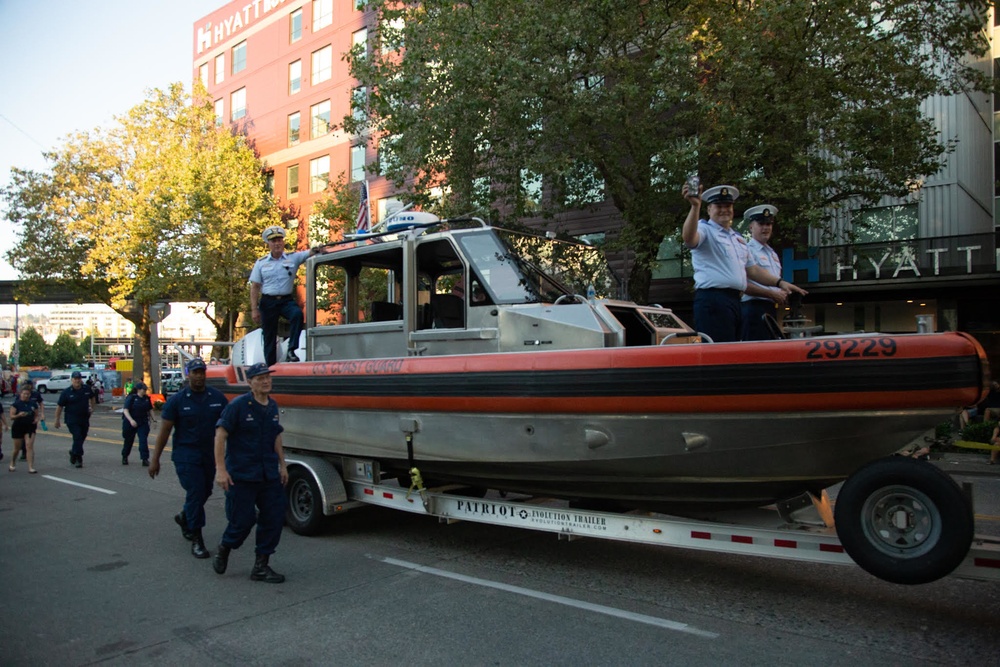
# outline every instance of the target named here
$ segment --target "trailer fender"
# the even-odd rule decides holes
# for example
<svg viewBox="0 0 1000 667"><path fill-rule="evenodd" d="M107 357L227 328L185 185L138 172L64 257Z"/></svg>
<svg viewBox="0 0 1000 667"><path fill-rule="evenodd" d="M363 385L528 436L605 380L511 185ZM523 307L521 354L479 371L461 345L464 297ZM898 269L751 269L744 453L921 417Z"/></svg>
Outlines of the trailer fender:
<svg viewBox="0 0 1000 667"><path fill-rule="evenodd" d="M286 520L289 526L294 532L307 535L319 532L322 528L326 517L335 513L337 506L346 502L348 497L341 475L333 464L320 457L297 454L286 458L286 466L288 470L288 482L286 488L288 501Z"/></svg>

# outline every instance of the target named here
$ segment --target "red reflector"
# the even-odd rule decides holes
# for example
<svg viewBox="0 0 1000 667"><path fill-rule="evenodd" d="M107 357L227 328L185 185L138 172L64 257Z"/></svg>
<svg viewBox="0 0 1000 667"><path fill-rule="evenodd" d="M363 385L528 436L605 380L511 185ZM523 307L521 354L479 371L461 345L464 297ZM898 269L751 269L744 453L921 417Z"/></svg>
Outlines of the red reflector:
<svg viewBox="0 0 1000 667"><path fill-rule="evenodd" d="M657 528L653 528L653 533L658 535L662 533L662 530Z"/></svg>
<svg viewBox="0 0 1000 667"><path fill-rule="evenodd" d="M389 499L393 499L394 497L393 493L385 492L383 494L384 498Z"/></svg>
<svg viewBox="0 0 1000 667"><path fill-rule="evenodd" d="M364 494L369 495L374 495L374 493L373 489L367 488L364 489Z"/></svg>
<svg viewBox="0 0 1000 667"><path fill-rule="evenodd" d="M843 553L844 549L841 545L831 544L819 544L819 550L825 552L839 553Z"/></svg>
<svg viewBox="0 0 1000 667"><path fill-rule="evenodd" d="M737 543L752 544L753 542L752 537L746 536L733 535L731 538L731 542Z"/></svg>
<svg viewBox="0 0 1000 667"><path fill-rule="evenodd" d="M977 567L981 567L1000 568L1000 560L996 559L982 558L974 558L974 565Z"/></svg>
<svg viewBox="0 0 1000 667"><path fill-rule="evenodd" d="M711 539L711 533L698 531L691 531L691 538L696 539L705 539L707 540Z"/></svg>
<svg viewBox="0 0 1000 667"><path fill-rule="evenodd" d="M778 547L791 548L797 548L797 543L796 541L780 539L776 539L774 542L774 546Z"/></svg>

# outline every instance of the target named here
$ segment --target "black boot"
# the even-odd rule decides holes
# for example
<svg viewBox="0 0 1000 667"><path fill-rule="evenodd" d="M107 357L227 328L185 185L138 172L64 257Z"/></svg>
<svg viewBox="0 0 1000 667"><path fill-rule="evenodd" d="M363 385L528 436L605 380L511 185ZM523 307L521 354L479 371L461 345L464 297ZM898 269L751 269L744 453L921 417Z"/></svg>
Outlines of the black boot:
<svg viewBox="0 0 1000 667"><path fill-rule="evenodd" d="M181 527L183 538L190 541L194 539L194 534L188 529L187 524L186 518L182 510L182 512L175 515L174 519L176 523Z"/></svg>
<svg viewBox="0 0 1000 667"><path fill-rule="evenodd" d="M268 565L269 559L269 555L263 554L257 554L254 566L251 575L251 580L256 581L263 581L267 583L281 583L285 581L284 575L279 574L273 571Z"/></svg>
<svg viewBox="0 0 1000 667"><path fill-rule="evenodd" d="M213 561L213 569L220 575L225 573L228 565L228 559L230 554L231 548L224 544L220 543Z"/></svg>
<svg viewBox="0 0 1000 667"><path fill-rule="evenodd" d="M193 531L193 537L191 550L193 557L200 559L206 559L212 556L205 546L203 539L201 530L199 529Z"/></svg>

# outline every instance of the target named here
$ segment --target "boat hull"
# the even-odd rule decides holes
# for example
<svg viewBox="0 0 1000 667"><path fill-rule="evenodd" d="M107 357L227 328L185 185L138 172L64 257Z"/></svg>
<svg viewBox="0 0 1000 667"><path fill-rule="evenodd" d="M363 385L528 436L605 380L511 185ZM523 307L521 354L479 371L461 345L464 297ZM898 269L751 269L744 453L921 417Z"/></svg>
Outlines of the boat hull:
<svg viewBox="0 0 1000 667"><path fill-rule="evenodd" d="M385 474L403 474L410 466L406 436L412 435L412 460L426 479L570 498L619 502L630 507L667 508L713 505L760 505L839 482L868 461L889 455L981 397L986 376L982 350L974 340L960 333L914 336L867 336L770 342L404 358L275 365L272 394L281 407L286 448L377 460ZM210 370L210 382L232 396L246 390L240 367L219 367Z"/></svg>

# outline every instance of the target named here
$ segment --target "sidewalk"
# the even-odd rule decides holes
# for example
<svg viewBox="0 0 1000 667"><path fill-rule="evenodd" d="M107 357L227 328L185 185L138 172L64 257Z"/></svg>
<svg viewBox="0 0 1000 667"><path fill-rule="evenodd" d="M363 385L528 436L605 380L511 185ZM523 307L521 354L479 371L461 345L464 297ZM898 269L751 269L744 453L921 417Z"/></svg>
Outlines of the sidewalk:
<svg viewBox="0 0 1000 667"><path fill-rule="evenodd" d="M1000 464L994 465L989 465L989 452L945 452L940 454L932 452L930 461L949 474L977 476L1000 477Z"/></svg>

